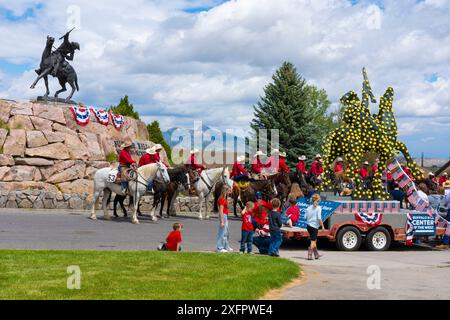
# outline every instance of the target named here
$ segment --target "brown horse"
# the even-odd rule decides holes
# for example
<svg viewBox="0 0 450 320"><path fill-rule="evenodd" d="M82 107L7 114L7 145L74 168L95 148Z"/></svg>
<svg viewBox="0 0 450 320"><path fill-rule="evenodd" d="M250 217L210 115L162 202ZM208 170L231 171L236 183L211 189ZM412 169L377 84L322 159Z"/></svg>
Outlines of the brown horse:
<svg viewBox="0 0 450 320"><path fill-rule="evenodd" d="M276 197L280 199L280 200L282 204L286 200L290 190L292 184L289 175L289 173L284 172L280 172L273 175L269 176L268 175L268 180L272 180L276 188L277 193Z"/></svg>

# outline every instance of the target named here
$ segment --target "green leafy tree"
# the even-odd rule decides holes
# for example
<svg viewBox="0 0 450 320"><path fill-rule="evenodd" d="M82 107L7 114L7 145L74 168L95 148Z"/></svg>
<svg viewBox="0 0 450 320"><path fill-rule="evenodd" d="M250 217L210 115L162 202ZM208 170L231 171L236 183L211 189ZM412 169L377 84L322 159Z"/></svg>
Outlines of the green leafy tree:
<svg viewBox="0 0 450 320"><path fill-rule="evenodd" d="M278 129L280 149L286 152L288 156L288 165L292 166L296 164L298 156L304 154L310 159L320 151L323 138L334 126L332 115L327 115L327 111L330 105L326 92L308 84L297 72L293 64L285 61L272 77L273 81L265 87L264 94L254 108L254 118L250 124L254 139L260 129L267 129L270 147L270 129Z"/></svg>
<svg viewBox="0 0 450 320"><path fill-rule="evenodd" d="M138 111L134 111L134 105L129 102L129 98L126 94L120 101L118 105L116 106L111 106L110 109L113 113L118 114L136 119L140 119Z"/></svg>
<svg viewBox="0 0 450 320"><path fill-rule="evenodd" d="M168 145L163 136L162 132L160 128L159 122L155 120L150 124L147 125L147 129L149 134L149 138L152 142L156 143L161 144L166 152L168 158L171 164L172 162L171 155L172 151L170 146Z"/></svg>

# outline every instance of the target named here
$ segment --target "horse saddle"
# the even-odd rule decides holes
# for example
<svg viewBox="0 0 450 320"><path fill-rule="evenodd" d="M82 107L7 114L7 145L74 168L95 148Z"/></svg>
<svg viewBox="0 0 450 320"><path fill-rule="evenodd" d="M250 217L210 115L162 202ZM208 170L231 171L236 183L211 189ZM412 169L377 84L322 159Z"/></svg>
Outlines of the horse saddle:
<svg viewBox="0 0 450 320"><path fill-rule="evenodd" d="M122 180L122 173L117 170L119 169L113 169L109 172L107 182L120 184L120 183ZM126 181L129 181L133 179L135 174L133 170L129 168L126 171L125 175Z"/></svg>
<svg viewBox="0 0 450 320"><path fill-rule="evenodd" d="M238 192L247 190L250 186L250 181L238 181L240 182L235 182L234 185Z"/></svg>

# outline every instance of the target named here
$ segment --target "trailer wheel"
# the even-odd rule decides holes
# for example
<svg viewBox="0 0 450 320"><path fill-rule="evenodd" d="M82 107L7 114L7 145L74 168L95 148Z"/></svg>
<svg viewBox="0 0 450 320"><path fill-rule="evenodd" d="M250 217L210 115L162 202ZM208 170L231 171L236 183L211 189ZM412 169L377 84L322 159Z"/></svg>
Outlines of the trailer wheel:
<svg viewBox="0 0 450 320"><path fill-rule="evenodd" d="M345 227L344 227L338 232L336 240L337 248L342 251L354 251L358 250L361 245L362 240L361 239L361 234L359 230L355 227L351 226L347 226Z"/></svg>
<svg viewBox="0 0 450 320"><path fill-rule="evenodd" d="M371 251L383 251L387 250L390 246L391 240L391 236L389 232L386 228L382 227L378 227L374 229L373 229L367 234L366 241L367 248Z"/></svg>

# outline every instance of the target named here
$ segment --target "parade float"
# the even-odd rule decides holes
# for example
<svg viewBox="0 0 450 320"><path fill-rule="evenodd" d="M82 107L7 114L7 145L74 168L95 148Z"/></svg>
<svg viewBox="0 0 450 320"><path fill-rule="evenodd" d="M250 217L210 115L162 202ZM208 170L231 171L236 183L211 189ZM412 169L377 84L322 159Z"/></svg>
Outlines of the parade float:
<svg viewBox="0 0 450 320"><path fill-rule="evenodd" d="M371 115L369 105L376 102L365 69L363 69L364 82L361 101L353 90L340 98L343 106L342 125L330 133L325 139L323 147L325 171L321 194L327 200L321 202L322 216L326 230L319 230L318 236L335 242L339 250L349 251L358 250L364 241L368 250L379 251L387 250L392 241L404 241L408 246L413 243L414 238L450 234L450 225L420 197L413 179L419 180L423 179L423 174L411 157L405 144L398 140L398 133L393 108L393 89L389 87L381 98L378 115ZM350 198L334 197L333 186L337 183L333 169L333 164L338 156L345 159L348 164L345 175L354 182L354 188ZM403 190L410 205L415 210L401 209L399 201L390 201L386 185L382 179L382 174L389 171L393 179ZM282 227L285 238L299 239L308 237L305 218L306 208L311 204L303 199L298 202L301 212L298 225L292 228ZM370 182L363 181L356 170L370 151L377 154L380 160L379 168ZM396 157L401 151L411 172L410 176L405 172Z"/></svg>

